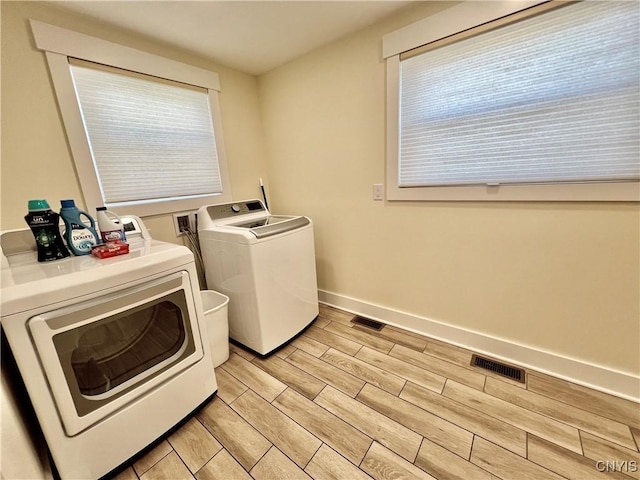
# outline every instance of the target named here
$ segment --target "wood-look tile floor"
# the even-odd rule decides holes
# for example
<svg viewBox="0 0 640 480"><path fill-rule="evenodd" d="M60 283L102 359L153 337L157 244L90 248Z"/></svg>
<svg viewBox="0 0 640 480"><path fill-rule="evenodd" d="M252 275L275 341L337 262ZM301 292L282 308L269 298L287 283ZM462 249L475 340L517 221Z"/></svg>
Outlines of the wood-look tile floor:
<svg viewBox="0 0 640 480"><path fill-rule="evenodd" d="M146 454L118 474L117 479L187 479L210 480L257 479L458 479L640 479L640 405L535 372L527 372L525 385L470 366L472 352L390 326L378 332L352 325L350 314L321 305L320 316L301 336L272 356L262 359L232 344L230 359L216 369L219 393L191 419Z"/></svg>

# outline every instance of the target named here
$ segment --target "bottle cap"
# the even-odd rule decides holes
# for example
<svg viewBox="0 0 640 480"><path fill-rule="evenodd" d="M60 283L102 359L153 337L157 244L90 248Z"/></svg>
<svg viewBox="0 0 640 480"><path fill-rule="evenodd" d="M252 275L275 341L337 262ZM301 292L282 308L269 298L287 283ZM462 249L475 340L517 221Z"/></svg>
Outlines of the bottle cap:
<svg viewBox="0 0 640 480"><path fill-rule="evenodd" d="M47 201L43 199L38 199L40 200L29 200L28 203L28 210L31 211L37 211L47 210L51 209Z"/></svg>
<svg viewBox="0 0 640 480"><path fill-rule="evenodd" d="M64 208L71 208L75 207L75 203L74 200L70 199L68 200L61 200L61 207Z"/></svg>
<svg viewBox="0 0 640 480"><path fill-rule="evenodd" d="M97 206L96 211L106 211L107 209L107 207L103 206L99 207L98 208Z"/></svg>

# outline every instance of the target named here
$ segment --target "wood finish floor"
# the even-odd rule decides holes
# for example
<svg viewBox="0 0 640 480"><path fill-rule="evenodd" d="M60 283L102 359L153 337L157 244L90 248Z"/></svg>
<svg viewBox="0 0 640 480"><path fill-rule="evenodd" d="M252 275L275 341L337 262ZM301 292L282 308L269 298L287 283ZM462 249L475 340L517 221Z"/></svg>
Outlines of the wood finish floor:
<svg viewBox="0 0 640 480"><path fill-rule="evenodd" d="M119 479L189 479L208 480L259 479L457 479L640 479L640 405L535 372L527 372L525 385L470 366L472 352L386 325L379 333L351 324L352 315L322 305L319 316L300 338L264 360L232 344L230 359L216 370L219 394L190 420L115 478Z"/></svg>

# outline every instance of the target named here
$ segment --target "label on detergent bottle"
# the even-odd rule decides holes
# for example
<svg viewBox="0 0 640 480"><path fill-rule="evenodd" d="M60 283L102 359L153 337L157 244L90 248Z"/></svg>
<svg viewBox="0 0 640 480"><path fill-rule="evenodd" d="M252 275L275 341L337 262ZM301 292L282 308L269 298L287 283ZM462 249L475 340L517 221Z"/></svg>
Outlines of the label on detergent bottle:
<svg viewBox="0 0 640 480"><path fill-rule="evenodd" d="M111 231L101 231L101 236L104 242L109 242L119 240L124 241L123 234L122 230L113 230Z"/></svg>
<svg viewBox="0 0 640 480"><path fill-rule="evenodd" d="M70 237L73 247L83 253L90 253L93 246L98 244L97 238L94 235L90 230L81 225L71 222L70 225L72 231Z"/></svg>

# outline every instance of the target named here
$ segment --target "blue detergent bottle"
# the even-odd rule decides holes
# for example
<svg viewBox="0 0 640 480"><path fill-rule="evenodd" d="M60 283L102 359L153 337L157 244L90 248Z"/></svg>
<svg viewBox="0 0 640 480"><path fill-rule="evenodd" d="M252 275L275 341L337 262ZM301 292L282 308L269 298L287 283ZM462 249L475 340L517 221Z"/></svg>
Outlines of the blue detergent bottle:
<svg viewBox="0 0 640 480"><path fill-rule="evenodd" d="M64 235L68 248L76 255L85 255L91 253L91 248L101 242L95 228L95 221L88 213L78 209L75 204L74 200L61 200L61 206L60 215L64 222L66 229Z"/></svg>

